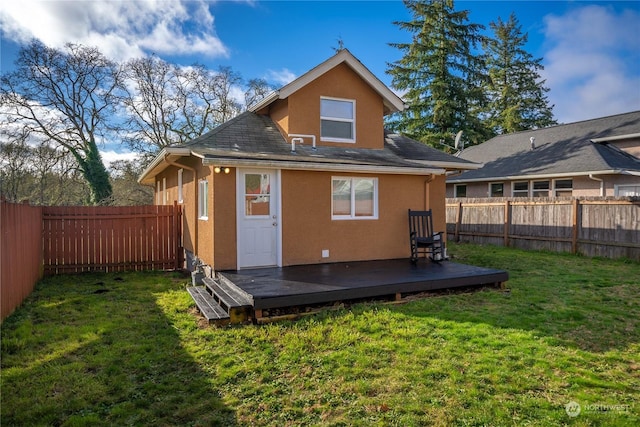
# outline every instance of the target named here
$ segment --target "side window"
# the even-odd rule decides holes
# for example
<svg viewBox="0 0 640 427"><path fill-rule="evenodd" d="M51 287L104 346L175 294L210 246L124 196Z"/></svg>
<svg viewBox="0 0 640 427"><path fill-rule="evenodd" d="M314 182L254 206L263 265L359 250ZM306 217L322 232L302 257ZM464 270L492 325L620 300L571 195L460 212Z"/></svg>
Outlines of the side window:
<svg viewBox="0 0 640 427"><path fill-rule="evenodd" d="M454 197L459 198L467 197L467 186L464 184L456 184L454 187Z"/></svg>
<svg viewBox="0 0 640 427"><path fill-rule="evenodd" d="M201 219L208 219L208 180L201 180L198 184L198 217Z"/></svg>
<svg viewBox="0 0 640 427"><path fill-rule="evenodd" d="M320 103L320 128L321 140L332 142L355 142L355 100L349 100L330 98L321 98Z"/></svg>
<svg viewBox="0 0 640 427"><path fill-rule="evenodd" d="M546 181L534 181L533 184L533 197L549 197L550 183L548 180Z"/></svg>
<svg viewBox="0 0 640 427"><path fill-rule="evenodd" d="M572 187L573 189L572 179L559 179L554 181L554 197L572 197Z"/></svg>
<svg viewBox="0 0 640 427"><path fill-rule="evenodd" d="M179 169L177 179L178 177L178 203L182 203L184 202L183 195L183 169Z"/></svg>

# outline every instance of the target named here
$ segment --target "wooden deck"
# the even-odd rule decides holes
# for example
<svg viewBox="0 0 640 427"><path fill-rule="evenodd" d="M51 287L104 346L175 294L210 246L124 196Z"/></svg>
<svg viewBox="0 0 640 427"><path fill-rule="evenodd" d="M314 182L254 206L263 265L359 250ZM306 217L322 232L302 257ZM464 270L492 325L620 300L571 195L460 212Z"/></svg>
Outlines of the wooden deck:
<svg viewBox="0 0 640 427"><path fill-rule="evenodd" d="M365 298L373 298L468 286L498 284L508 281L508 275L506 271L478 267L447 261L438 264L422 260L413 265L408 259L370 261L293 266L278 268L264 268L218 272L218 278L237 287L247 296L255 311L255 319L265 309L269 309L327 303Z"/></svg>

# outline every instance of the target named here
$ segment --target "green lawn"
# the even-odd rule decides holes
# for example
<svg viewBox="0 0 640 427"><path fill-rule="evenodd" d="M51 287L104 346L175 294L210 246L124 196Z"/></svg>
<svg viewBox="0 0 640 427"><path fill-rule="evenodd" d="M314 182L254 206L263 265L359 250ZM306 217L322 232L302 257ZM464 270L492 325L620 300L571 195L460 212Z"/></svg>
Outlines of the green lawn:
<svg viewBox="0 0 640 427"><path fill-rule="evenodd" d="M289 322L221 328L201 327L185 288L188 278L172 273L90 274L49 278L41 282L26 304L2 323L1 425L254 425L469 426L574 425L579 426L640 425L640 264L492 247L451 244L450 251L459 262L509 270L508 290L486 289L463 293L441 293L400 305L362 304ZM570 401L580 404L580 413L570 418L565 407Z"/></svg>

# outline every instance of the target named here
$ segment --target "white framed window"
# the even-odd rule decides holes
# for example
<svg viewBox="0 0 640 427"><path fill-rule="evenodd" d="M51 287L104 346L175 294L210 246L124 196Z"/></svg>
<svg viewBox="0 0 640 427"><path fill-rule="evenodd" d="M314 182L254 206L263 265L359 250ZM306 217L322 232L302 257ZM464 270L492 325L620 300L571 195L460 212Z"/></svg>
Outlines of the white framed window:
<svg viewBox="0 0 640 427"><path fill-rule="evenodd" d="M321 140L331 142L342 142L355 143L355 100L321 97L320 102L320 130Z"/></svg>
<svg viewBox="0 0 640 427"><path fill-rule="evenodd" d="M161 205L162 203L162 196L161 181L158 180L156 183L156 203L157 205Z"/></svg>
<svg viewBox="0 0 640 427"><path fill-rule="evenodd" d="M177 186L178 190L178 203L182 203L184 202L183 195L183 169L179 169L178 172L177 176L178 184Z"/></svg>
<svg viewBox="0 0 640 427"><path fill-rule="evenodd" d="M527 181L522 181L520 182L515 182L513 183L512 192L512 196L515 197L529 197L529 182Z"/></svg>
<svg viewBox="0 0 640 427"><path fill-rule="evenodd" d="M378 179L376 178L332 177L332 219L336 220L351 219L378 219Z"/></svg>
<svg viewBox="0 0 640 427"><path fill-rule="evenodd" d="M198 215L199 219L203 219L204 220L208 219L208 180L200 180L198 184Z"/></svg>
<svg viewBox="0 0 640 427"><path fill-rule="evenodd" d="M546 181L533 181L533 186L532 184L533 192L533 197L549 197L550 183L547 179Z"/></svg>
<svg viewBox="0 0 640 427"><path fill-rule="evenodd" d="M467 197L467 185L465 184L455 184L454 187L454 197L458 198L462 198Z"/></svg>
<svg viewBox="0 0 640 427"><path fill-rule="evenodd" d="M490 183L489 186L489 196L492 197L503 197L504 195L504 184L502 183Z"/></svg>
<svg viewBox="0 0 640 427"><path fill-rule="evenodd" d="M162 183L162 200L161 204L167 204L168 200L167 185L166 181L166 177L164 177Z"/></svg>
<svg viewBox="0 0 640 427"><path fill-rule="evenodd" d="M572 197L573 179L557 179L553 181L553 187L554 197Z"/></svg>
<svg viewBox="0 0 640 427"><path fill-rule="evenodd" d="M626 185L614 185L614 195L622 197L623 196L640 196L640 185L628 184Z"/></svg>

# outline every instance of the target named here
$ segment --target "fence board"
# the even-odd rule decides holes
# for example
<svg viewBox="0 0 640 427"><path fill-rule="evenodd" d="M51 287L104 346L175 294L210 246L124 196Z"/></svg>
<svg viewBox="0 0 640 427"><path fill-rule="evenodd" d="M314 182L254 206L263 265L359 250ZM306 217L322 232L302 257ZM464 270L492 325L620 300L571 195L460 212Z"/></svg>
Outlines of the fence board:
<svg viewBox="0 0 640 427"><path fill-rule="evenodd" d="M624 257L640 261L640 198L543 199L499 198L501 199L447 199L447 231L450 239L469 241L474 243L503 245L526 249L541 249L554 251L579 253L589 256L599 256L613 258Z"/></svg>

